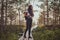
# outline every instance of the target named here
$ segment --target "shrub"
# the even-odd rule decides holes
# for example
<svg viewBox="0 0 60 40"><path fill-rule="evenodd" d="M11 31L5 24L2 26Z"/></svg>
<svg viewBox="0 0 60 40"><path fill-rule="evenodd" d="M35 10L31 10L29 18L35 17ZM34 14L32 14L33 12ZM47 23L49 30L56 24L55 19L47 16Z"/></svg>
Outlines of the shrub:
<svg viewBox="0 0 60 40"><path fill-rule="evenodd" d="M33 30L33 34L34 40L60 40L60 31L59 33L60 29L50 30L44 28L40 28L38 27L34 32Z"/></svg>
<svg viewBox="0 0 60 40"><path fill-rule="evenodd" d="M18 40L19 33L23 32L22 26L23 27L25 26L21 25L20 26L18 25L8 25L6 26L5 26L3 31L0 31L0 40Z"/></svg>

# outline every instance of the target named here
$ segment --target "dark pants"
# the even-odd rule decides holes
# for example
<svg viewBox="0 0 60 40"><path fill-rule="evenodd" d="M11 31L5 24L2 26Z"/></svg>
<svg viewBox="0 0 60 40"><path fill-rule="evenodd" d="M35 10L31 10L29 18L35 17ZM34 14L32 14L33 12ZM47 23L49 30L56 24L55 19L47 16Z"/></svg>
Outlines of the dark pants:
<svg viewBox="0 0 60 40"><path fill-rule="evenodd" d="M32 18L27 18L26 21L26 29L24 35L25 37L28 30L29 34L28 32L29 35L30 36L32 24Z"/></svg>

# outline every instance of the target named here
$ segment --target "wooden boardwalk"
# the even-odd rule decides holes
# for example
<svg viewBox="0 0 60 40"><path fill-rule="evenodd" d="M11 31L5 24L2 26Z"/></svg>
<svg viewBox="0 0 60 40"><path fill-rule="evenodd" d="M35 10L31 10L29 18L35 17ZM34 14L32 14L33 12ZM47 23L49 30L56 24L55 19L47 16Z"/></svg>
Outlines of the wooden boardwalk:
<svg viewBox="0 0 60 40"><path fill-rule="evenodd" d="M31 35L32 38L28 38L28 33L27 31L26 37L25 39L22 35L20 39L19 37L19 40L33 40L32 32ZM23 35L24 35L24 34L23 33Z"/></svg>
<svg viewBox="0 0 60 40"><path fill-rule="evenodd" d="M19 39L20 40L34 40L32 34L33 33L30 33L32 38L28 38L28 30L26 36L26 37L25 39L22 35ZM32 27L31 31L37 27L37 25L34 25L36 26ZM24 36L24 33L23 34Z"/></svg>

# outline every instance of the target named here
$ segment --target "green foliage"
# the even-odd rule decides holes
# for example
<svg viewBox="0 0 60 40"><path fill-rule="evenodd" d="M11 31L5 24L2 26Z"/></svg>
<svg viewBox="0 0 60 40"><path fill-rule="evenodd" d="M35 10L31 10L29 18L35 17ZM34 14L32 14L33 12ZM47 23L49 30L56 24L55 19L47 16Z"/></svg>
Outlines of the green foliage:
<svg viewBox="0 0 60 40"><path fill-rule="evenodd" d="M4 31L0 31L0 40L18 40L19 37L17 36L21 36L18 34L23 32L23 29L21 29L25 26L21 25L7 25L6 27L5 25Z"/></svg>
<svg viewBox="0 0 60 40"><path fill-rule="evenodd" d="M33 33L34 40L60 40L60 31L59 33L60 29L50 30L44 28L40 28L38 27Z"/></svg>
<svg viewBox="0 0 60 40"><path fill-rule="evenodd" d="M15 33L2 33L0 36L1 36L0 39L1 40L18 40L18 35Z"/></svg>

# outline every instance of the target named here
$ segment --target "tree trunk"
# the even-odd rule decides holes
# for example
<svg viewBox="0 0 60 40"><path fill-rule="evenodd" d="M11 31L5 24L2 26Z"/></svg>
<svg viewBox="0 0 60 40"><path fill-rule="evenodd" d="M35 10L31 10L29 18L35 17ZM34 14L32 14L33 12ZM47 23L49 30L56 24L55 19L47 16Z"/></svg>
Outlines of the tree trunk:
<svg viewBox="0 0 60 40"><path fill-rule="evenodd" d="M49 24L49 20L48 19L49 15L48 8L48 0L46 0L47 8L47 26Z"/></svg>
<svg viewBox="0 0 60 40"><path fill-rule="evenodd" d="M12 20L10 20L10 25L12 25Z"/></svg>
<svg viewBox="0 0 60 40"><path fill-rule="evenodd" d="M19 14L18 12L19 18L19 26L20 24L20 9L18 9ZM17 5L18 7L18 4Z"/></svg>
<svg viewBox="0 0 60 40"><path fill-rule="evenodd" d="M1 0L1 4L2 2L1 7L1 18L0 29L0 33L4 32L4 10L3 12L4 8L3 1L5 0Z"/></svg>
<svg viewBox="0 0 60 40"><path fill-rule="evenodd" d="M20 11L18 9L19 15L19 26L20 24Z"/></svg>
<svg viewBox="0 0 60 40"><path fill-rule="evenodd" d="M1 0L2 3L1 8L1 25L4 25L4 10L3 12L4 8L3 1L5 0Z"/></svg>
<svg viewBox="0 0 60 40"><path fill-rule="evenodd" d="M6 1L6 8L5 6L6 10L4 11L6 11L5 16L5 25L7 25L7 0Z"/></svg>

